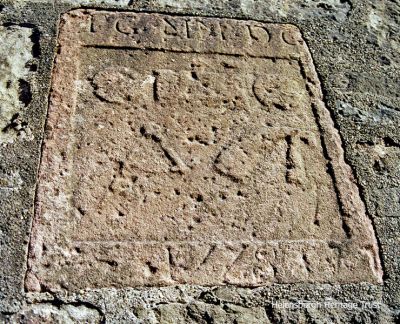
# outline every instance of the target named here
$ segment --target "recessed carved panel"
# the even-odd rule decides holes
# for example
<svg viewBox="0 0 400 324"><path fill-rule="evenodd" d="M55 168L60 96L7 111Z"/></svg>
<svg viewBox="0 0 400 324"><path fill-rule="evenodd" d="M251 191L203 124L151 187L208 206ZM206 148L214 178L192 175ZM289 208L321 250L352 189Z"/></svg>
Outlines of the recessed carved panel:
<svg viewBox="0 0 400 324"><path fill-rule="evenodd" d="M276 283L309 282L380 282L380 269L372 227L366 215L349 167L344 163L340 140L322 100L320 86L307 48L298 29L290 25L266 24L250 21L95 11L74 11L63 16L59 39L60 49L54 69L47 130L42 159L26 284L28 290L46 290L184 284L216 285L227 284L254 286Z"/></svg>

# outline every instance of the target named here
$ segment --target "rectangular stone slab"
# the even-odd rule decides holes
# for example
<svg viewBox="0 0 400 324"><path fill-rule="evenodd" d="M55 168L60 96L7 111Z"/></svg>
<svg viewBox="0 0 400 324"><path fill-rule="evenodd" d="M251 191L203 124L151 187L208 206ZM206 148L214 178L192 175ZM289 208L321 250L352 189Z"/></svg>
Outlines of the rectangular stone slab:
<svg viewBox="0 0 400 324"><path fill-rule="evenodd" d="M173 16L143 13L76 10L62 16L40 173L26 279L26 289L30 291L76 290L86 288L152 286L183 284L214 285L233 284L247 286L297 282L324 283L381 282L381 271L374 234L349 167L344 161L340 138L324 105L319 82L308 50L298 29L290 25L228 19Z"/></svg>

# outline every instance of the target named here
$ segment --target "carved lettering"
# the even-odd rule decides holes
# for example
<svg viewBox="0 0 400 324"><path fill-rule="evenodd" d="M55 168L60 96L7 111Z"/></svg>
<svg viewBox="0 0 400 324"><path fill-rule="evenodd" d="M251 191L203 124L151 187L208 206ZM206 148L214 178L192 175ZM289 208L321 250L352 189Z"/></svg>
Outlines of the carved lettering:
<svg viewBox="0 0 400 324"><path fill-rule="evenodd" d="M376 243L349 168L344 161L340 140L322 100L322 94L309 52L295 26L240 20L174 16L144 13L81 10L64 14L59 39L61 51L57 55L53 77L46 138L40 168L35 219L33 223L26 287L29 291L81 290L86 288L158 286L182 284L259 286L273 283L316 282L335 284L365 282L376 284L380 281L379 262L376 256Z"/></svg>
<svg viewBox="0 0 400 324"><path fill-rule="evenodd" d="M269 32L268 31L266 27L262 26L253 25L249 25L248 24L247 29L251 38L252 39L258 42L265 44L269 42L270 38Z"/></svg>

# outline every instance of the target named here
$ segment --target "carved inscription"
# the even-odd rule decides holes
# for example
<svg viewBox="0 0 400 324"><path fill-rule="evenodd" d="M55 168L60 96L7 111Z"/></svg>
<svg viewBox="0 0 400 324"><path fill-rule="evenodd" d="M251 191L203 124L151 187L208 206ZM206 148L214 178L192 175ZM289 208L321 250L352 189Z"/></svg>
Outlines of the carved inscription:
<svg viewBox="0 0 400 324"><path fill-rule="evenodd" d="M231 41L238 40L247 42L250 45L256 42L265 45L269 42L271 37L269 31L265 26L253 23L249 24L233 21L228 21L209 19L202 19L189 17L185 18L179 17L164 17L159 20L150 20L145 16L127 16L121 17L116 17L112 23L114 25L117 32L130 37L140 43L141 35L152 32L161 34L162 38L176 41L177 38L184 40L194 39L198 41L208 40L227 41ZM282 34L283 40L289 44L295 45L296 41L296 37L290 34ZM92 30L96 31L104 27L104 20L96 20L96 27L92 26Z"/></svg>
<svg viewBox="0 0 400 324"><path fill-rule="evenodd" d="M49 128L44 149L25 288L32 291L48 290L180 284L220 285L227 284L254 286L275 283L308 282L380 282L380 269L374 236L349 168L344 162L339 138L323 103L318 81L308 52L297 29L287 25L265 24L249 21L93 11L74 11L64 16L59 41L63 51L57 56L48 124Z"/></svg>

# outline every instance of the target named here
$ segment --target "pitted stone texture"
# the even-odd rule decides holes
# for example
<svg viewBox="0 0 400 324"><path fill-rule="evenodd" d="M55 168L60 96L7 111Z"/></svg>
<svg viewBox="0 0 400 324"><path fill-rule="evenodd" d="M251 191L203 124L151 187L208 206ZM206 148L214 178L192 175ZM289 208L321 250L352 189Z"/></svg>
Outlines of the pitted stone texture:
<svg viewBox="0 0 400 324"><path fill-rule="evenodd" d="M33 44L31 38L33 30L29 27L11 26L4 27L0 25L0 145L12 143L18 138L32 139L32 134L30 128L21 119L21 115L23 111L29 103L31 98L29 81L27 81L29 73L29 62L32 58L32 48Z"/></svg>
<svg viewBox="0 0 400 324"><path fill-rule="evenodd" d="M10 321L13 323L89 323L93 324L98 323L102 323L102 316L96 309L90 308L84 305L70 305L66 304L58 306L44 303L42 304L32 305L24 308L19 313L12 316Z"/></svg>
<svg viewBox="0 0 400 324"><path fill-rule="evenodd" d="M103 314L106 323L215 323L321 323L350 323L354 322L373 323L393 323L390 317L391 312L389 308L379 302L381 294L378 286L366 284L336 285L296 285L290 285L290 293L287 285L273 285L268 287L246 288L229 286L213 287L182 285L166 287L110 289L86 290L78 294L56 293L58 306L62 310L64 305L84 305ZM29 293L28 302L36 305L47 304L55 298L49 293Z"/></svg>
<svg viewBox="0 0 400 324"><path fill-rule="evenodd" d="M92 4L99 5L104 5L121 6L125 6L125 7L131 4L132 4L132 0L54 0L55 3L62 3L60 4L66 3L74 5L94 5Z"/></svg>
<svg viewBox="0 0 400 324"><path fill-rule="evenodd" d="M255 17L259 18L266 17L279 17L280 19L294 16L300 19L307 19L314 18L321 19L326 18L341 22L346 21L352 10L352 3L348 0L321 0L317 1L313 0L271 0L267 2L255 0L223 0L219 1L205 0L184 0L180 1L170 0L158 0L153 3L158 8L164 8L173 9L182 12L189 10L203 10L206 8L212 8L213 11L222 11L228 7L234 10L239 8L243 14L249 17Z"/></svg>
<svg viewBox="0 0 400 324"><path fill-rule="evenodd" d="M300 18L305 19L312 17L325 18L330 18L340 22L345 21L351 11L352 7L350 0L328 0L312 1L290 0L272 0L268 6L265 6L261 1L253 0L240 0L241 8L245 14L260 13L270 13L282 17L288 17L286 16L294 15Z"/></svg>
<svg viewBox="0 0 400 324"><path fill-rule="evenodd" d="M28 291L152 285L156 286L186 283L208 285L231 284L253 286L275 283L312 282L380 282L380 268L374 234L353 180L350 168L344 163L340 140L322 100L320 87L308 50L294 26L233 20L94 11L75 11L63 16L59 39L60 49L55 65L47 131L41 167L35 220L33 226L26 284Z"/></svg>
<svg viewBox="0 0 400 324"><path fill-rule="evenodd" d="M378 1L372 1L369 10L368 19L366 25L370 33L368 40L382 47L393 48L397 53L400 49L400 41L399 34L400 30L399 23L399 6L398 2L388 2L380 0ZM395 59L398 64L398 59Z"/></svg>

